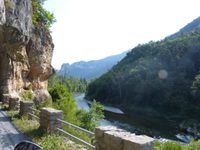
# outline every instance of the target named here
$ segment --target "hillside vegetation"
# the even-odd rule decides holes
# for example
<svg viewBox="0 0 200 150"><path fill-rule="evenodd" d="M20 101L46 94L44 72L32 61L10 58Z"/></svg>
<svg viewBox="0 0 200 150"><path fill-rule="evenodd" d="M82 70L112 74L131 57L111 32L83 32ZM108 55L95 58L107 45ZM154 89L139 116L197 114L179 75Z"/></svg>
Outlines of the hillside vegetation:
<svg viewBox="0 0 200 150"><path fill-rule="evenodd" d="M85 92L89 82L85 79L73 77L61 76L57 75L53 75L49 78L48 82L48 86L51 87L53 87L57 85L57 84L61 84L65 86L65 88L67 88L69 92L74 93L81 93Z"/></svg>
<svg viewBox="0 0 200 150"><path fill-rule="evenodd" d="M177 36L169 37L159 42L150 42L146 44L137 46L128 53L126 57L115 66L110 71L91 83L88 88L86 95L88 99L95 99L103 103L114 105L120 107L129 114L137 113L154 116L180 116L183 118L187 118L199 120L200 98L200 29L195 29Z"/></svg>
<svg viewBox="0 0 200 150"><path fill-rule="evenodd" d="M57 109L59 110L63 110L64 116L64 120L82 127L88 130L93 131L98 124L100 120L104 118L103 110L103 106L101 104L94 101L91 106L89 112L86 111L82 109L78 109L77 105L74 99L73 98L73 93L77 93L84 92L84 91L86 87L87 83L86 81L82 79L61 77L62 76L52 76L49 81L48 87L49 86L48 90L52 98L52 106Z"/></svg>

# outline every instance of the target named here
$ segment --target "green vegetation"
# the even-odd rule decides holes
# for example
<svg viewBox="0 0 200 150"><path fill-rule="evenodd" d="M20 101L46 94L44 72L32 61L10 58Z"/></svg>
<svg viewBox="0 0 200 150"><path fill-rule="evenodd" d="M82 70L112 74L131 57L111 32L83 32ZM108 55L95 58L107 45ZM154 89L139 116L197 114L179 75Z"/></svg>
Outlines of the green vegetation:
<svg viewBox="0 0 200 150"><path fill-rule="evenodd" d="M33 98L33 94L31 89L27 90L22 91L20 94L19 94L22 100L25 101L31 101Z"/></svg>
<svg viewBox="0 0 200 150"><path fill-rule="evenodd" d="M49 84L51 85L49 88L49 93L51 94L53 103L53 107L60 110L63 110L64 114L64 120L65 120L76 125L84 128L91 131L95 131L94 130L97 125L99 121L99 120L104 118L103 111L103 106L98 103L94 102L92 105L91 110L88 112L87 112L83 110L78 110L77 106L74 100L73 98L72 100L72 95L65 86L56 82L53 84ZM71 127L67 126L65 126L64 129L68 132L88 142L92 142L92 138L87 135L87 134L77 130Z"/></svg>
<svg viewBox="0 0 200 150"><path fill-rule="evenodd" d="M53 13L50 12L45 9L44 9L43 5L46 0L32 0L32 9L33 13L32 16L32 20L34 24L34 25L42 27L50 28L52 24L56 21L54 16Z"/></svg>
<svg viewBox="0 0 200 150"><path fill-rule="evenodd" d="M200 141L193 141L189 144L182 144L175 142L167 142L163 143L157 142L154 143L154 150L199 150L200 148Z"/></svg>
<svg viewBox="0 0 200 150"><path fill-rule="evenodd" d="M53 103L52 105L52 99L50 98L51 99L46 99L46 100L39 103L35 104L36 109L40 110L39 109L41 108L46 107L52 107Z"/></svg>
<svg viewBox="0 0 200 150"><path fill-rule="evenodd" d="M53 107L60 110L63 110L64 114L64 119L69 122L75 124L84 128L91 131L94 131L94 129L97 125L99 121L100 120L104 118L103 111L103 106L95 101L93 103L89 112L87 112L83 110L78 110L77 107L76 102L72 99L72 95L71 94L64 85L58 84L56 84L51 87L49 87L49 93L51 94L53 102Z"/></svg>
<svg viewBox="0 0 200 150"><path fill-rule="evenodd" d="M67 87L71 87L70 83L72 83L75 87L77 84L75 83L80 83L79 81L81 80L78 79L70 78L71 80L67 78L59 77L54 76L50 81L49 84L49 93L51 94L53 103L52 106L57 109L62 110L63 110L64 114L64 120L65 120L76 125L84 128L88 130L93 131L98 124L99 120L104 118L103 111L103 106L98 103L94 102L91 107L91 111L87 112L83 110L78 110L76 103L72 97L72 95L69 91ZM70 133L85 140L86 141L91 142L92 138L90 137L86 134L70 127L65 125L64 129ZM73 81L77 81L79 82L75 82ZM85 81L83 85L85 85ZM69 86L65 86L68 85L69 84Z"/></svg>
<svg viewBox="0 0 200 150"><path fill-rule="evenodd" d="M181 150L182 148L182 147L179 143L173 142L159 143L161 142L155 142L154 145L154 150Z"/></svg>
<svg viewBox="0 0 200 150"><path fill-rule="evenodd" d="M39 125L38 121L34 120L29 120L28 121L27 116L22 116L24 117L19 116L18 111L7 111L8 115L12 118L11 119L17 128L33 140L33 142L34 142L41 146L45 150L51 150L55 149L60 150L73 150L77 149L78 150L83 148L83 146L77 144L72 142L66 137L64 137L60 135L54 134L50 135L47 133L46 133L40 129L39 130Z"/></svg>
<svg viewBox="0 0 200 150"><path fill-rule="evenodd" d="M88 85L88 81L85 79L73 77L67 77L55 75L51 76L48 83L50 88L51 87L52 87L58 84L61 84L67 88L70 93L81 93L85 92Z"/></svg>
<svg viewBox="0 0 200 150"><path fill-rule="evenodd" d="M59 84L56 85L49 89L49 92L52 97L53 105L54 108L61 110L63 110L64 114L64 119L72 123L76 123L77 122L76 113L77 107L75 102L72 98L72 96L63 85Z"/></svg>
<svg viewBox="0 0 200 150"><path fill-rule="evenodd" d="M91 131L95 131L94 130L97 125L99 121L100 120L104 118L103 109L104 109L102 105L94 100L92 104L89 112L86 112L86 111L82 109L83 110L78 110L76 114L77 117L80 123L79 124L81 127L87 129Z"/></svg>
<svg viewBox="0 0 200 150"><path fill-rule="evenodd" d="M110 71L91 83L88 87L86 97L87 95L87 99L95 99L103 103L113 105L119 107L130 115L134 113L148 115L146 111L153 110L148 114L152 116L168 117L172 117L175 115L180 118L179 122L185 120L192 119L200 121L199 114L200 116L200 95L200 45L200 30L192 30L192 31L173 37L169 37L161 41L148 43L143 45L139 45L129 52L126 57L115 66Z"/></svg>

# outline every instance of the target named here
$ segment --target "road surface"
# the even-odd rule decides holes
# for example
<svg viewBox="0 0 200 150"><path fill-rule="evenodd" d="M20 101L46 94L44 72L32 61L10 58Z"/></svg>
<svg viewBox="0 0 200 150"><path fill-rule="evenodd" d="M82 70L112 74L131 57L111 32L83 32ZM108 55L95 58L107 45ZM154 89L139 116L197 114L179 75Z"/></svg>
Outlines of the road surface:
<svg viewBox="0 0 200 150"><path fill-rule="evenodd" d="M24 140L28 140L26 136L24 136L21 132L17 130L13 124L12 124L10 120L6 114L3 110L0 110L0 150L13 150L15 145L21 141Z"/></svg>

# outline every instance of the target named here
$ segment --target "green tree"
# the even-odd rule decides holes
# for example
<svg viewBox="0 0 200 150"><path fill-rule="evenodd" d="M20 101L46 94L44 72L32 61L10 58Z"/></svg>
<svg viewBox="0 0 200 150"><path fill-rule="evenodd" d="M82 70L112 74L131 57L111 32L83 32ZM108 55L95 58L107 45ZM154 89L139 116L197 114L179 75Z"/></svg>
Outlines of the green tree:
<svg viewBox="0 0 200 150"><path fill-rule="evenodd" d="M43 5L46 0L32 0L32 20L34 24L34 25L39 26L44 26L48 28L50 28L52 24L56 21L54 16L53 13L52 13L49 11L45 9L44 9Z"/></svg>
<svg viewBox="0 0 200 150"><path fill-rule="evenodd" d="M49 80L49 84L48 82L49 88L50 88L57 84L61 84L67 88L69 92L74 93L81 93L85 92L88 84L88 83L89 82L84 79L73 77L66 77L57 75L53 75Z"/></svg>
<svg viewBox="0 0 200 150"><path fill-rule="evenodd" d="M77 111L76 115L80 122L80 126L91 131L94 131L95 128L98 124L100 120L104 118L104 114L103 111L104 109L102 105L98 102L97 102L94 100L92 104L89 112L86 112L86 111L82 109L78 111Z"/></svg>
<svg viewBox="0 0 200 150"><path fill-rule="evenodd" d="M192 89L192 94L196 97L200 97L200 75L198 74L195 78L195 80L193 81L191 89Z"/></svg>
<svg viewBox="0 0 200 150"><path fill-rule="evenodd" d="M55 82L55 84L51 87L49 88L49 92L52 97L53 105L54 108L61 110L63 110L64 115L64 119L69 122L73 123L91 131L95 131L94 130L100 120L104 118L103 107L99 102L97 102L94 100L91 106L91 108L89 112L87 112L84 110L78 110L77 107L76 103L72 97L72 95L67 89L64 85L57 82Z"/></svg>
<svg viewBox="0 0 200 150"><path fill-rule="evenodd" d="M60 110L63 110L64 115L64 119L72 123L77 123L76 113L77 109L77 106L75 102L72 98L72 96L65 87L65 86L60 84L56 84L55 86L49 89L49 93L51 94L53 103L53 107Z"/></svg>

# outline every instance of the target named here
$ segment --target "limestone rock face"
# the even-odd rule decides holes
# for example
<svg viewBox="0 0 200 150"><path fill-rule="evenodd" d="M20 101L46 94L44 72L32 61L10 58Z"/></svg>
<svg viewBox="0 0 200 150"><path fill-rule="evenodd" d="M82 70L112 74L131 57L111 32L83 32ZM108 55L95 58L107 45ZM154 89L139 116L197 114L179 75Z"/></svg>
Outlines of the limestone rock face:
<svg viewBox="0 0 200 150"><path fill-rule="evenodd" d="M47 91L47 81L53 70L51 66L51 62L53 50L54 45L53 44L51 36L48 30L43 28L35 27L32 23L32 13L31 0L0 0L0 93L1 99L6 99L6 97L19 97L20 92L27 89L31 86L34 93L34 95L38 97L37 93L46 93L43 91ZM47 97L49 97L48 91L47 93ZM40 90L43 92L38 92Z"/></svg>

